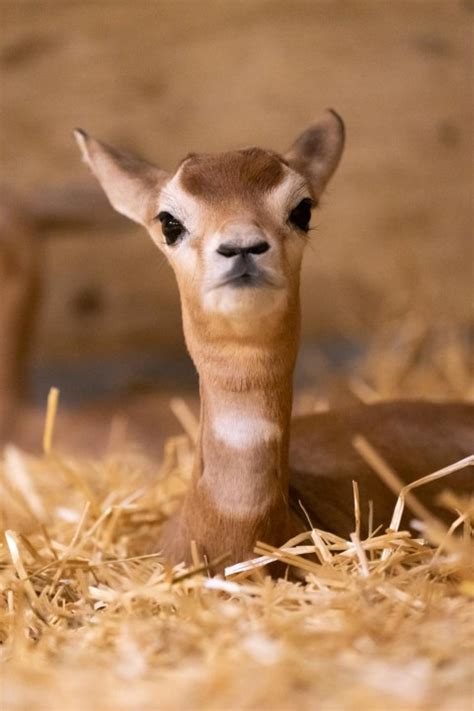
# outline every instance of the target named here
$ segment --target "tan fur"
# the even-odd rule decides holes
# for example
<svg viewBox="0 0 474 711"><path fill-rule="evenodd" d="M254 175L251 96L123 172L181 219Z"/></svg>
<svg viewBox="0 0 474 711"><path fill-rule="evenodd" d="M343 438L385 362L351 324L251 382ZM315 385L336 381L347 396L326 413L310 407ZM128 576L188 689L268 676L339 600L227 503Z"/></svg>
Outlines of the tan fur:
<svg viewBox="0 0 474 711"><path fill-rule="evenodd" d="M352 446L353 436L364 435L396 472L404 482L408 483L466 457L474 453L474 405L466 403L435 403L420 401L393 401L349 407L344 411L337 411L295 419L292 424L290 459L292 471L290 496L294 510L300 517L303 513L297 502L301 500L313 521L314 525L346 537L354 530L354 506L352 480L359 482L363 536L367 533L370 500L374 504L374 526L381 525L385 528L389 524L397 498L370 468ZM426 506L447 523L453 520L452 513L437 505L437 497L447 487L461 494L474 494L473 469L465 468L446 478L416 489L416 495ZM408 508L404 517L404 526L408 525L412 517Z"/></svg>
<svg viewBox="0 0 474 711"><path fill-rule="evenodd" d="M289 439L293 372L300 335L299 274L306 237L289 223L288 216L302 198L311 197L315 203L339 163L344 143L343 121L330 110L295 142L285 158L257 148L214 155L191 155L171 178L149 164L140 165L81 133L78 138L83 154L115 207L147 227L153 239L166 254L176 275L180 293L186 343L200 376L201 402L200 434L191 485L180 509L166 527L159 545L172 561L190 560L190 545L193 540L208 561L227 553L229 563L250 556L258 538L277 546L306 525L297 501L303 499L312 517L330 530L348 532L348 483L353 477L367 484L367 496L376 499L376 511L387 524L387 513L393 499L351 450L351 434L366 433L386 452L387 441L392 460L407 481L449 462L472 447L472 409L430 408L422 404L362 407L357 412L297 421L292 439L292 475L289 464ZM252 259L266 279L264 285L241 288L225 285L230 261L219 253L219 244L230 242L243 249L264 241L268 249ZM182 222L183 237L171 246L166 245L157 216L164 209ZM443 432L443 442L432 448L432 437ZM458 443L455 434L460 422L466 424ZM410 457L402 457L403 447L409 447ZM422 454L427 450L437 453L432 457ZM317 431L325 433L322 442L318 439Z"/></svg>

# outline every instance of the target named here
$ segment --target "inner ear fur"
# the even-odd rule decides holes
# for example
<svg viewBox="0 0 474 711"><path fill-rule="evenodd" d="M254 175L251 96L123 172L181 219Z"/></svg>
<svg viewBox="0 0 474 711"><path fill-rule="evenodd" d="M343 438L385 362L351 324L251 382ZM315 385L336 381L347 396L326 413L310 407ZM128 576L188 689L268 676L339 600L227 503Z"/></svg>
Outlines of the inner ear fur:
<svg viewBox="0 0 474 711"><path fill-rule="evenodd" d="M116 149L91 137L81 129L75 129L74 135L81 151L84 160L89 166L96 177L115 210L138 223L146 226L154 216L153 212L156 205L156 196L169 177L167 173L152 164Z"/></svg>
<svg viewBox="0 0 474 711"><path fill-rule="evenodd" d="M320 196L336 169L338 165L343 152L345 140L345 129L343 119L332 109L327 109L322 116L321 119L304 131L296 140L284 157L291 167L305 176L311 184L316 199Z"/></svg>

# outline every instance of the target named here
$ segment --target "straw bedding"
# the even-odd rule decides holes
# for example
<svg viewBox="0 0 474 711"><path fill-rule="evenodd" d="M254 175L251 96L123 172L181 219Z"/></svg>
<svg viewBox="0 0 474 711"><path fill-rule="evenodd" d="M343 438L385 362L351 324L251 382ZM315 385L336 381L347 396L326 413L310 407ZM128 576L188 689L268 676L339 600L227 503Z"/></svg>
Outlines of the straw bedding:
<svg viewBox="0 0 474 711"><path fill-rule="evenodd" d="M135 452L115 453L97 461L76 460L60 454L60 448L53 445L54 395L49 405L44 456L35 459L9 446L0 465L1 500L4 532L0 545L0 652L3 664L2 709L112 710L137 709L363 709L378 711L417 709L468 710L472 705L474 575L471 542L472 504L446 493L444 503L453 509L453 527L442 532L432 520L419 519L416 536L397 528L398 509L389 529L375 531L364 541L358 535L356 488L354 533L347 542L323 531L310 531L278 551L259 543L255 561L228 569L226 577L210 577L197 555L193 569L169 568L158 555L142 553L185 488L193 459L191 438L185 434L168 441L160 468ZM276 556L288 564L289 579L273 581L258 564ZM383 477L383 466L366 441L357 445Z"/></svg>

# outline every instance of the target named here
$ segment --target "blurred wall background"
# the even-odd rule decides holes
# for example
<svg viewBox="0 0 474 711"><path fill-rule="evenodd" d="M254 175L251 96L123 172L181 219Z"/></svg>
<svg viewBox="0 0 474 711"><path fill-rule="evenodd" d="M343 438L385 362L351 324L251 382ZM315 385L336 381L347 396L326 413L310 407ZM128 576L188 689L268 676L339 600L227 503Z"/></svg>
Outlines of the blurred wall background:
<svg viewBox="0 0 474 711"><path fill-rule="evenodd" d="M92 184L70 134L77 125L110 143L137 152L171 170L188 151L215 151L255 144L283 151L320 110L330 105L343 115L347 128L347 149L318 215L303 274L304 342L311 345L341 339L362 344L382 323L414 308L429 322L464 327L469 320L472 289L472 128L473 124L472 41L473 3L466 0L104 0L91 1L1 0L0 66L2 75L0 127L2 181L38 206L46 192L70 185ZM74 363L99 363L119 386L130 373L153 372L153 363L178 362L183 352L178 299L172 274L143 231L120 219L87 227L52 227L44 236L43 298L33 356L45 379L53 382Z"/></svg>

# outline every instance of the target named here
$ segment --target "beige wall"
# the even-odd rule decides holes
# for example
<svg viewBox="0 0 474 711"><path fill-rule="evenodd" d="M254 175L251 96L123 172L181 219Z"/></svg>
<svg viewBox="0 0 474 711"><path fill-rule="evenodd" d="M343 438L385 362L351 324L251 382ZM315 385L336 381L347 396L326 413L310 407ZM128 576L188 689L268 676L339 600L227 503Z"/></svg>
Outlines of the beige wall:
<svg viewBox="0 0 474 711"><path fill-rule="evenodd" d="M1 118L1 166L4 180L19 189L36 195L44 185L81 181L86 174L70 135L77 124L110 142L136 150L170 168L188 151L217 151L256 143L282 151L322 107L334 106L347 123L347 152L318 216L303 274L304 336L312 340L324 333L367 334L384 318L416 304L429 319L447 318L459 324L468 320L472 270L472 55L473 3L451 0L229 0L56 2L3 0L0 63L2 71ZM40 358L109 352L136 346L153 346L166 355L181 347L177 297L171 275L144 234L132 226L116 236L109 230L51 236L46 244L45 293L38 342ZM100 304L86 313L77 306L92 290Z"/></svg>

